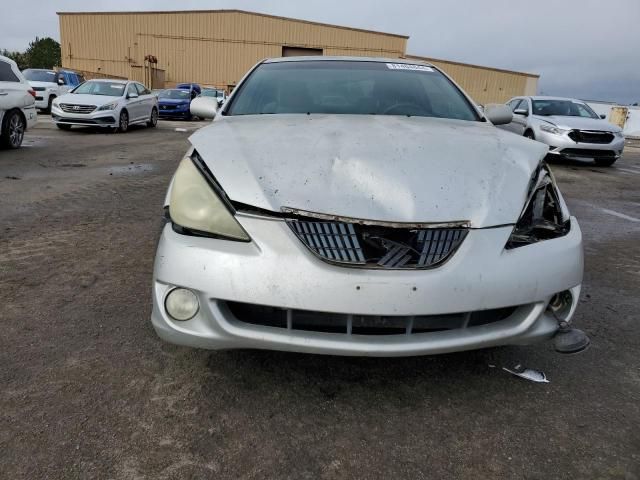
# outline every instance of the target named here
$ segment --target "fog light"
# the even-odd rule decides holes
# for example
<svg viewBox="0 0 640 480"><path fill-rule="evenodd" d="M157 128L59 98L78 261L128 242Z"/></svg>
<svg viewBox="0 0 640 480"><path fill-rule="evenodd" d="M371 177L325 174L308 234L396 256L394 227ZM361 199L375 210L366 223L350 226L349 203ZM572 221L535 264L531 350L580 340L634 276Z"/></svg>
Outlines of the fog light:
<svg viewBox="0 0 640 480"><path fill-rule="evenodd" d="M194 317L199 309L199 304L197 296L190 290L182 288L175 288L165 297L165 308L168 314L174 319L180 321L185 321Z"/></svg>
<svg viewBox="0 0 640 480"><path fill-rule="evenodd" d="M565 291L555 294L550 301L548 305L548 309L551 310L555 318L559 321L566 321L571 310L573 299L572 294L570 290L565 290Z"/></svg>

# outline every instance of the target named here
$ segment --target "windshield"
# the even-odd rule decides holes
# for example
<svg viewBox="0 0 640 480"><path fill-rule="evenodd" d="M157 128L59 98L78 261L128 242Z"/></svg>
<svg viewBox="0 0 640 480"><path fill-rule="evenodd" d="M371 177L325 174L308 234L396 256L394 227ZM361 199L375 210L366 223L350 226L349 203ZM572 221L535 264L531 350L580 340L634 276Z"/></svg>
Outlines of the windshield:
<svg viewBox="0 0 640 480"><path fill-rule="evenodd" d="M228 110L227 115L245 115L299 113L401 115L447 118L472 121L479 120L477 113L459 90L443 75L433 68L422 65L398 64L377 62L312 60L288 62L268 63L258 66L241 86Z"/></svg>
<svg viewBox="0 0 640 480"><path fill-rule="evenodd" d="M29 81L34 81L56 83L57 81L57 75L55 71L41 70L27 69L22 72L25 78Z"/></svg>
<svg viewBox="0 0 640 480"><path fill-rule="evenodd" d="M557 116L572 116L598 119L600 117L587 105L580 102L569 100L532 100L533 114L537 115L546 116L556 115Z"/></svg>
<svg viewBox="0 0 640 480"><path fill-rule="evenodd" d="M187 90L181 90L173 89L171 90L165 90L159 93L158 98L163 99L161 98L174 99L186 99L186 100L190 99L190 92Z"/></svg>
<svg viewBox="0 0 640 480"><path fill-rule="evenodd" d="M84 94L108 96L122 96L124 92L125 84L121 83L113 83L102 81L86 81L86 82L77 87L72 93L79 94Z"/></svg>
<svg viewBox="0 0 640 480"><path fill-rule="evenodd" d="M223 97L223 92L220 90L208 89L204 89L206 90L203 90L201 95L207 97L212 97L219 98Z"/></svg>

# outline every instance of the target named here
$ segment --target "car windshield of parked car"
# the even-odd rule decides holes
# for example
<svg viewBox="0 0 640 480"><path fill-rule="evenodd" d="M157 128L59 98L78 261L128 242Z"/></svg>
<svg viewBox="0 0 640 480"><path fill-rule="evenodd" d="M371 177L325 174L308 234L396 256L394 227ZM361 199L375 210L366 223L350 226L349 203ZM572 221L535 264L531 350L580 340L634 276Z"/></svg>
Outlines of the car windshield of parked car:
<svg viewBox="0 0 640 480"><path fill-rule="evenodd" d="M268 63L258 66L241 86L230 106L227 115L289 114L342 114L418 116L446 118L472 121L481 119L463 94L448 78L434 68L423 65L359 61L314 60Z"/></svg>
<svg viewBox="0 0 640 480"><path fill-rule="evenodd" d="M572 116L599 119L599 116L586 104L570 100L533 100L533 115L550 116L554 115L559 116Z"/></svg>
<svg viewBox="0 0 640 480"><path fill-rule="evenodd" d="M87 81L79 86L72 92L76 94L84 94L108 96L123 96L125 85L124 83L114 83L99 81Z"/></svg>
<svg viewBox="0 0 640 480"><path fill-rule="evenodd" d="M183 90L173 89L171 90L165 90L159 93L158 98L161 99L183 99L187 100L190 99L190 92L187 90Z"/></svg>
<svg viewBox="0 0 640 480"><path fill-rule="evenodd" d="M29 81L33 81L55 83L57 80L57 75L55 71L42 70L32 69L27 69L22 72L25 78Z"/></svg>

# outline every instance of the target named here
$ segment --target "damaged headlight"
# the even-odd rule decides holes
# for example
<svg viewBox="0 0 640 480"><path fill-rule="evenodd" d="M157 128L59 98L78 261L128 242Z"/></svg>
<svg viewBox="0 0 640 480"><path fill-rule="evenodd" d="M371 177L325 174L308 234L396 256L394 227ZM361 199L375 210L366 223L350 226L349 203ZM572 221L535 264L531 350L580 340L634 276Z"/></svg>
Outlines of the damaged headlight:
<svg viewBox="0 0 640 480"><path fill-rule="evenodd" d="M181 161L175 174L171 190L169 208L169 214L175 229L182 233L219 237L242 241L250 241L250 237L233 216L232 207L228 206L220 197L223 193L217 194L214 190L215 182L209 174L200 170L194 162L200 159L194 152L194 159L186 157Z"/></svg>
<svg viewBox="0 0 640 480"><path fill-rule="evenodd" d="M546 164L542 164L533 175L530 185L528 196L522 213L506 245L507 250L538 242L563 236L570 231L570 216L566 205L556 185L555 179Z"/></svg>
<svg viewBox="0 0 640 480"><path fill-rule="evenodd" d="M566 130L562 129L550 124L541 124L540 127L541 130L550 133L558 135L562 135L568 132L568 130Z"/></svg>

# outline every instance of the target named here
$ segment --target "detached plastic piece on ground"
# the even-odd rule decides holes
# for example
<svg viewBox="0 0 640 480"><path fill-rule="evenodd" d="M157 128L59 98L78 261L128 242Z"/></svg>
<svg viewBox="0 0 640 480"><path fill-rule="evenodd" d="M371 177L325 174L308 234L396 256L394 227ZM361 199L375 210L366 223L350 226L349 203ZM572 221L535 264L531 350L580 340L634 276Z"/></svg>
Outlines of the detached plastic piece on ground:
<svg viewBox="0 0 640 480"><path fill-rule="evenodd" d="M571 354L582 352L590 345L590 339L583 331L570 327L565 324L559 329L554 338L555 349L558 353Z"/></svg>
<svg viewBox="0 0 640 480"><path fill-rule="evenodd" d="M516 365L513 369L509 369L503 366L503 370L508 372L519 377L535 382L540 383L550 383L546 376L543 372L531 369L525 368L521 365Z"/></svg>

